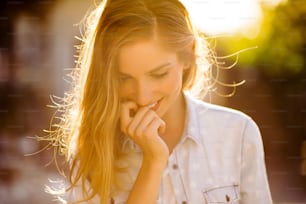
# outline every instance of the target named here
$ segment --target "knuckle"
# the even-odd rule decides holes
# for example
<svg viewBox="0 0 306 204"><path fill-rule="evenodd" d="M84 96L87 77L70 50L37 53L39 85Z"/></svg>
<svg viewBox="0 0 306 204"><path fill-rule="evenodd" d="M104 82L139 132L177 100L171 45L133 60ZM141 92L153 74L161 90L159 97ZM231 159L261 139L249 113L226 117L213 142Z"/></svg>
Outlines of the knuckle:
<svg viewBox="0 0 306 204"><path fill-rule="evenodd" d="M130 126L129 125L126 129L126 133L130 136L133 136L134 132L132 127Z"/></svg>
<svg viewBox="0 0 306 204"><path fill-rule="evenodd" d="M167 124L161 119L159 119L160 123L164 126Z"/></svg>
<svg viewBox="0 0 306 204"><path fill-rule="evenodd" d="M120 130L124 133L126 133L127 130L126 125L122 119L120 122Z"/></svg>
<svg viewBox="0 0 306 204"><path fill-rule="evenodd" d="M147 131L146 129L146 134L144 135L150 136L155 135L156 131L157 133L157 128L155 128L152 124L149 129L148 127Z"/></svg>
<svg viewBox="0 0 306 204"><path fill-rule="evenodd" d="M138 136L138 137L143 135L144 133L143 129L141 128L137 128L135 132L135 135Z"/></svg>
<svg viewBox="0 0 306 204"><path fill-rule="evenodd" d="M126 129L124 125L122 123L120 126L120 130L124 133L126 133Z"/></svg>
<svg viewBox="0 0 306 204"><path fill-rule="evenodd" d="M150 135L151 133L151 129L152 128L148 127L143 131L143 135L146 136Z"/></svg>

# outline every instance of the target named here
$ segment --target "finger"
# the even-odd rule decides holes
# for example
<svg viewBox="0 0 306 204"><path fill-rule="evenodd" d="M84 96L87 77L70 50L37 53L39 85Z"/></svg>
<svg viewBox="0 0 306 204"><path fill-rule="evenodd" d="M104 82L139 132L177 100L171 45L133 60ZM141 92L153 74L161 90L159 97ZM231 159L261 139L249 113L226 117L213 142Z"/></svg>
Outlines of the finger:
<svg viewBox="0 0 306 204"><path fill-rule="evenodd" d="M157 117L158 117L156 113L149 109L147 109L147 110L141 119L142 120L138 123L136 123L137 127L136 125L135 131L135 135L140 136L142 136L144 131L151 122Z"/></svg>
<svg viewBox="0 0 306 204"><path fill-rule="evenodd" d="M138 110L134 117L131 121L127 128L127 133L131 136L141 136L141 131L135 131L139 128L137 127L142 127L142 128L146 127L149 123L153 118L153 115L149 113L150 111L147 107L143 107L139 109ZM151 117L152 119L149 119L148 115L152 115Z"/></svg>
<svg viewBox="0 0 306 204"><path fill-rule="evenodd" d="M160 136L162 134L165 133L166 129L166 124L161 118L160 121L160 126L158 128L158 132Z"/></svg>
<svg viewBox="0 0 306 204"><path fill-rule="evenodd" d="M147 127L145 131L145 135L160 135L161 131L165 131L165 122L161 119L159 117L155 117Z"/></svg>
<svg viewBox="0 0 306 204"><path fill-rule="evenodd" d="M138 107L137 104L131 101L121 102L120 117L120 127L122 132L126 133L126 129L128 125L129 125L132 120L131 111L132 111L136 112Z"/></svg>

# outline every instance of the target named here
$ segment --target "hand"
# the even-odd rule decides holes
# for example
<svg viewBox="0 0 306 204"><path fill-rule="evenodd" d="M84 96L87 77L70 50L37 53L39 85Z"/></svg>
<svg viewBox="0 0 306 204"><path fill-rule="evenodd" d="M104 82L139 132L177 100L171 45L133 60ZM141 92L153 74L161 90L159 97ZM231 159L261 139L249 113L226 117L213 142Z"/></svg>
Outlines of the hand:
<svg viewBox="0 0 306 204"><path fill-rule="evenodd" d="M144 159L147 159L155 161L167 161L169 154L169 150L166 144L163 140L159 135L165 131L166 126L164 121L152 110L147 107L142 107L138 108L137 104L130 101L121 103L121 108L120 123L121 131L131 138L134 142L140 146L143 151L144 155Z"/></svg>

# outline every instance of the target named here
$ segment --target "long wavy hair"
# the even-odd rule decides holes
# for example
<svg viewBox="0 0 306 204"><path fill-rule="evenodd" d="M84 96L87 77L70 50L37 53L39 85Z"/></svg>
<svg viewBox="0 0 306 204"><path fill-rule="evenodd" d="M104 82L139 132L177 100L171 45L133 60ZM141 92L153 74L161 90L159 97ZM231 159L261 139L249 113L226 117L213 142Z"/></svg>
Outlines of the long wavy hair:
<svg viewBox="0 0 306 204"><path fill-rule="evenodd" d="M209 75L208 50L206 42L193 27L187 11L183 4L178 0L108 0L100 3L86 18L86 30L81 39L76 67L72 73L72 88L58 105L58 110L61 114L61 122L57 125L57 129L52 134L52 142L65 157L69 164L69 179L71 184L67 191L71 190L75 186L81 183L84 199L81 201L87 201L99 194L101 204L107 203L108 198L112 196L112 189L114 188L116 167L115 162L120 156L120 134L118 129L120 100L118 93L118 54L123 46L142 40L158 39L163 48L177 53L178 58L190 67L183 73L183 89L198 93L201 93L209 88Z"/></svg>

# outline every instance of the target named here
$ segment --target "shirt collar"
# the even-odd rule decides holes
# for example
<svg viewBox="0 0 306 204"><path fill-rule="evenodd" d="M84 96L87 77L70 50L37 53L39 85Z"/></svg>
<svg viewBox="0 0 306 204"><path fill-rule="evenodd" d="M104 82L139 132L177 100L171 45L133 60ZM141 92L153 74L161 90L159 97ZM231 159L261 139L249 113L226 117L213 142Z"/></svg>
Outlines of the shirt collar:
<svg viewBox="0 0 306 204"><path fill-rule="evenodd" d="M190 93L186 92L184 92L184 96L186 104L186 112L185 129L182 137L182 141L183 143L185 139L190 139L196 143L199 144L201 143L200 136L200 127L198 115L196 107L196 102L192 97Z"/></svg>

